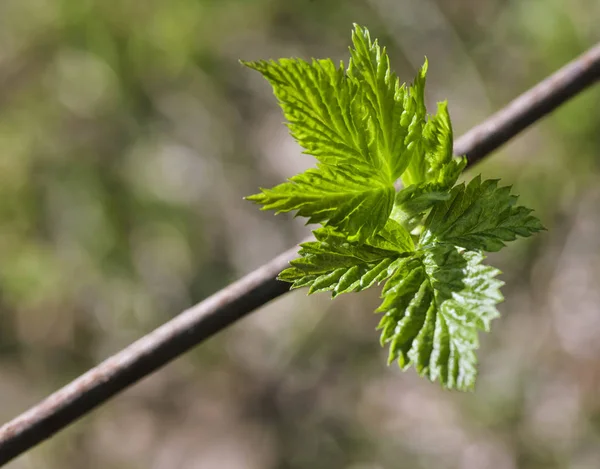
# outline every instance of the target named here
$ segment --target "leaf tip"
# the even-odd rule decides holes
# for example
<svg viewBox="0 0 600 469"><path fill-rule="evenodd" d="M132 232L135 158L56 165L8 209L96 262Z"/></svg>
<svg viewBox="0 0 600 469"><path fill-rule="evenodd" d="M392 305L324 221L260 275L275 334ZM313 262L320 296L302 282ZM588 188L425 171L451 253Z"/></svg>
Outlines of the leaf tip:
<svg viewBox="0 0 600 469"><path fill-rule="evenodd" d="M259 203L257 204L263 203L263 202L265 198L264 193L260 192L262 193L253 194L248 196L244 196L243 199L254 203Z"/></svg>
<svg viewBox="0 0 600 469"><path fill-rule="evenodd" d="M429 64L427 56L424 56L424 62L422 66L419 74L424 78L426 75L428 70Z"/></svg>

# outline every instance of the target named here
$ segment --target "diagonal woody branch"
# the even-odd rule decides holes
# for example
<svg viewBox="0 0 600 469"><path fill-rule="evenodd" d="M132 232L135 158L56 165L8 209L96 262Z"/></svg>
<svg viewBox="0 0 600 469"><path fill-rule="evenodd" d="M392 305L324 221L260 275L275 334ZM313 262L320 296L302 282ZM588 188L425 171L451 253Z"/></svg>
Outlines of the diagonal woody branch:
<svg viewBox="0 0 600 469"><path fill-rule="evenodd" d="M540 119L600 79L600 42L587 51L512 101L506 106L477 126L473 128L456 141L454 145L454 154L467 156L469 167L496 149L533 123Z"/></svg>
<svg viewBox="0 0 600 469"><path fill-rule="evenodd" d="M121 391L268 302L287 292L290 285L274 279L298 253L296 246L239 280L185 311L173 319L111 357L0 428L0 466L4 464L56 433ZM600 79L600 43L513 101L507 106L457 140L454 146L454 154L467 156L470 167L527 127Z"/></svg>

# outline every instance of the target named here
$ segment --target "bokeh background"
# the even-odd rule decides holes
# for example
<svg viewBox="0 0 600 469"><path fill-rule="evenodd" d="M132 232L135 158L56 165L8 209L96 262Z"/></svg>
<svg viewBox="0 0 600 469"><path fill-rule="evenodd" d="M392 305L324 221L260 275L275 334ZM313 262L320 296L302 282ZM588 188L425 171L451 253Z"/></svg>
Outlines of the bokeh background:
<svg viewBox="0 0 600 469"><path fill-rule="evenodd" d="M313 164L290 138L270 88L258 74L240 66L236 60L292 56L346 58L353 21L368 27L388 47L394 68L404 81L410 81L426 55L430 59L427 104L447 98L458 136L600 39L598 0L33 0L0 0L0 421L8 420L103 359L302 239L308 231L301 221L260 211L241 198ZM503 315L482 340L479 381L475 393L443 392L438 385L385 365L386 352L377 343L377 291L337 298L296 291L272 303L161 370L48 441L6 466L12 469L93 468L442 469L600 469L600 90L597 86L571 101L468 172L511 182L524 204L533 207L550 231L517 243L489 259L505 273Z"/></svg>

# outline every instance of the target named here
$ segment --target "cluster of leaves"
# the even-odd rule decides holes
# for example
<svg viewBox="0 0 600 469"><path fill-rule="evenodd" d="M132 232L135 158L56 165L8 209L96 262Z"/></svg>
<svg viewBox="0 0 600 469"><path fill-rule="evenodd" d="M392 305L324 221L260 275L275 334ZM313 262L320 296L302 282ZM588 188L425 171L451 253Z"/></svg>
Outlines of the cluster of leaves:
<svg viewBox="0 0 600 469"><path fill-rule="evenodd" d="M397 361L403 369L413 364L419 374L440 382L446 388L471 389L475 383L478 330L489 330L491 320L498 316L495 305L502 300L497 269L483 264L484 251L496 251L518 236L528 236L544 228L529 209L516 205L517 197L510 194L510 187L498 187L496 180L473 179L468 185L455 183L466 164L466 157L454 158L452 129L446 102L439 103L436 115L427 115L424 100L427 60L410 87L401 83L390 67L387 52L371 39L368 31L355 24L348 68L328 60L285 59L242 63L262 74L270 82L286 117L293 138L319 162L314 167L248 199L277 212L293 212L323 226L314 231L316 240L301 245L300 256L278 278L292 283L293 288L309 287L309 294L331 290L332 295L363 290L383 281L382 303L377 311L384 313L379 325L382 345L389 344L389 362ZM395 183L400 179L404 188L396 192Z"/></svg>

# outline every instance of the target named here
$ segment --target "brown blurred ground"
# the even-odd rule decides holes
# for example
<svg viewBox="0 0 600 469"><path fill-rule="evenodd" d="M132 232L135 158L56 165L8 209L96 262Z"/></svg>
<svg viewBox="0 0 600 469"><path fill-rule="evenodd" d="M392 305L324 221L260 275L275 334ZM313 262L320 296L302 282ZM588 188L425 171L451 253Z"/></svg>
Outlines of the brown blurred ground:
<svg viewBox="0 0 600 469"><path fill-rule="evenodd" d="M388 47L396 72L409 82L426 54L429 59L428 104L447 98L457 136L600 39L600 3L595 0L399 0L1 0L0 5L0 420L6 421L102 359L301 239L308 230L298 220L259 211L241 198L312 164L287 134L271 91L258 75L241 67L236 60L289 56L346 58L352 22L362 23ZM584 93L469 172L512 182L523 203L533 207L550 231L522 242L489 259L504 271L506 301L490 335L483 337L479 381L475 394L451 393L394 366L388 368L374 328L377 291L331 300L325 295L307 298L301 290L273 303L115 399L53 439L9 464L8 468L120 468L427 469L597 469L600 462L600 88Z"/></svg>

